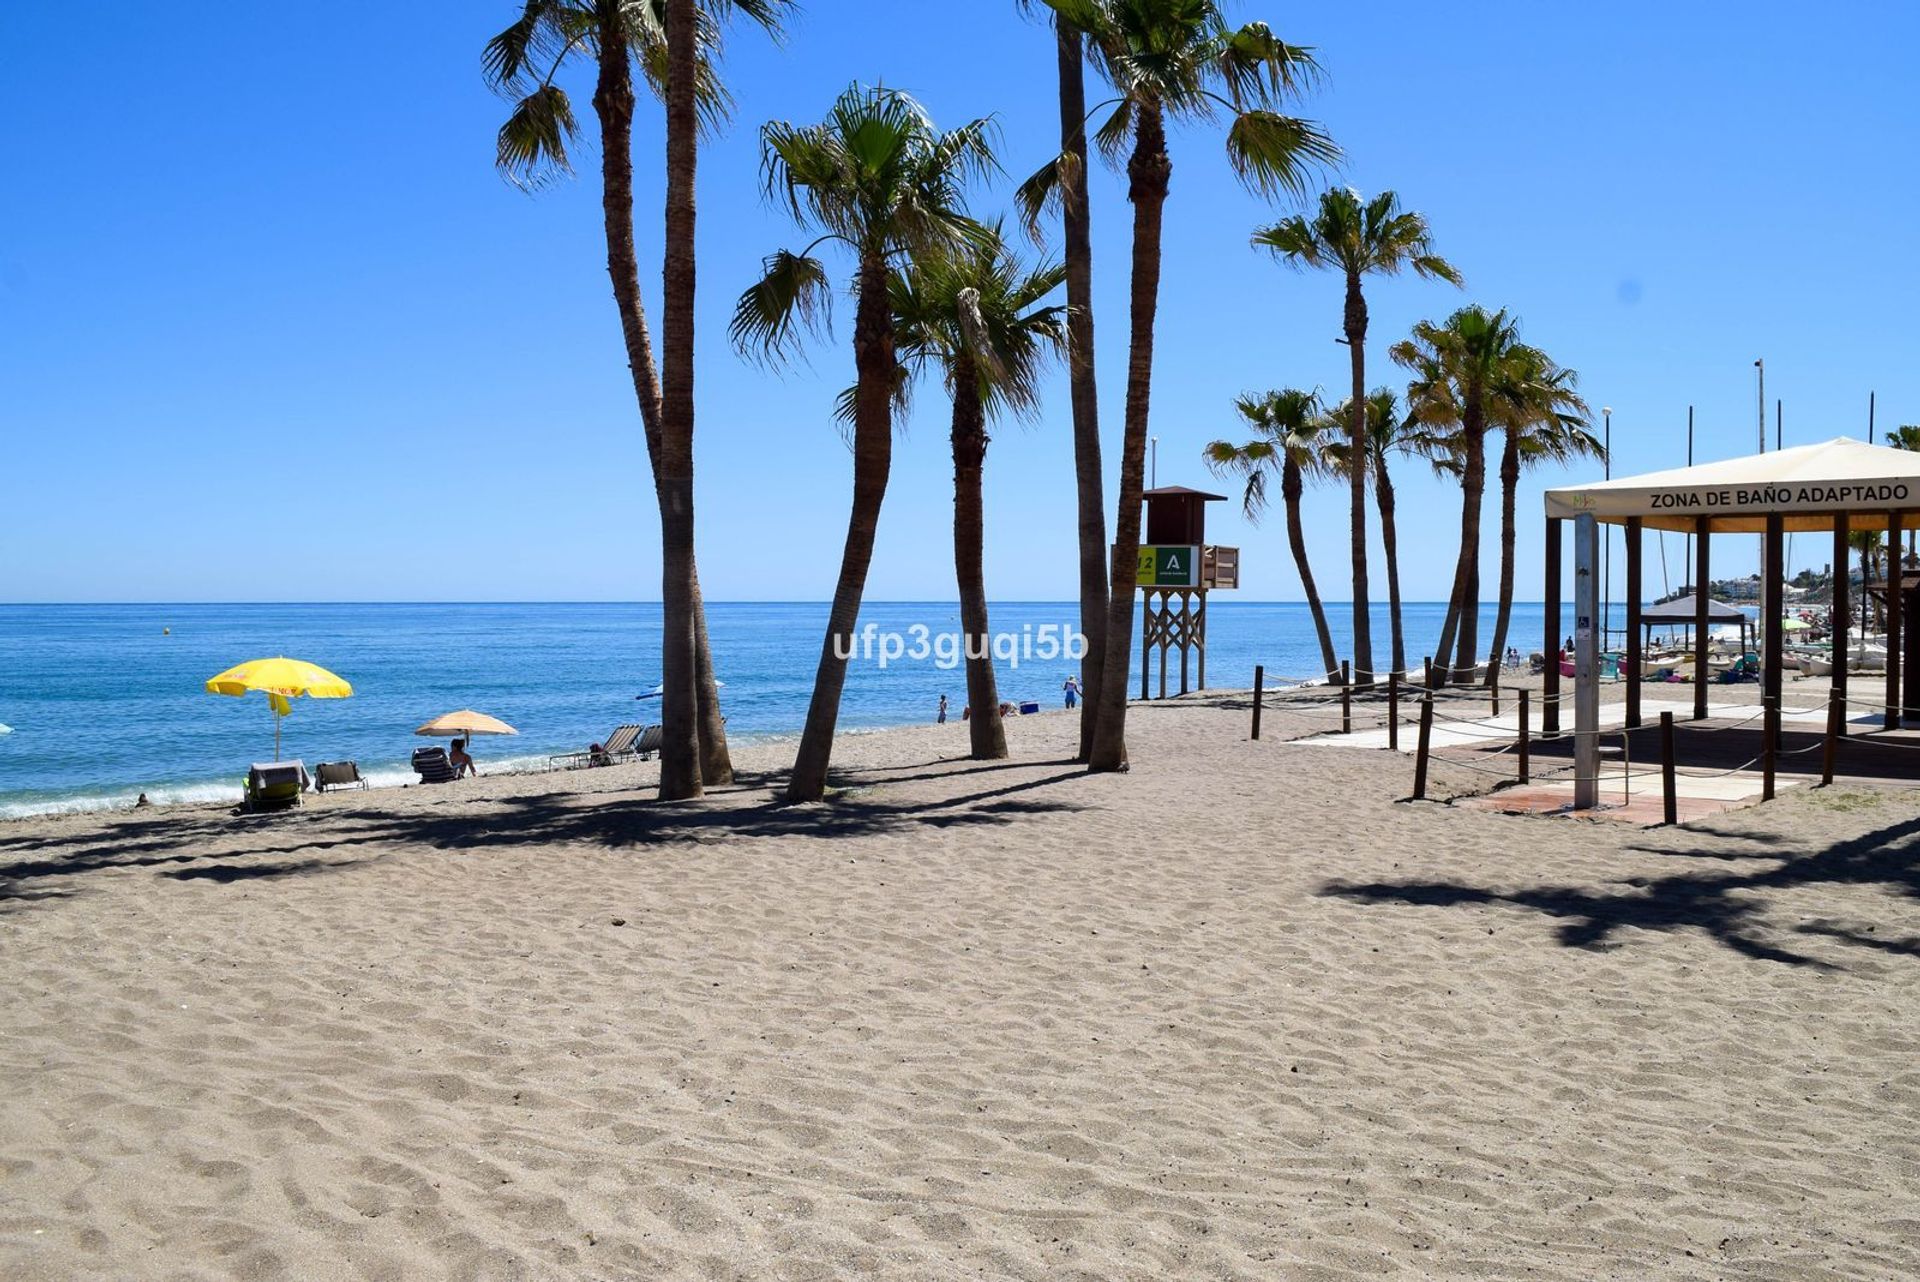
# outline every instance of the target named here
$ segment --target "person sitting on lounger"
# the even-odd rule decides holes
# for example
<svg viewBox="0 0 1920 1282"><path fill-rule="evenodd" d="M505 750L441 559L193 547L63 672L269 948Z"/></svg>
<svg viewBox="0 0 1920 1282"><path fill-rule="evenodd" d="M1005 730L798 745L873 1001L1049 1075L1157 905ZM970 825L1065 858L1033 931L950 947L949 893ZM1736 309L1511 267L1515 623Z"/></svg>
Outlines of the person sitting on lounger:
<svg viewBox="0 0 1920 1282"><path fill-rule="evenodd" d="M469 775L477 775L477 769L473 760L466 750L466 739L453 739L449 756L449 761L454 767L456 779Z"/></svg>

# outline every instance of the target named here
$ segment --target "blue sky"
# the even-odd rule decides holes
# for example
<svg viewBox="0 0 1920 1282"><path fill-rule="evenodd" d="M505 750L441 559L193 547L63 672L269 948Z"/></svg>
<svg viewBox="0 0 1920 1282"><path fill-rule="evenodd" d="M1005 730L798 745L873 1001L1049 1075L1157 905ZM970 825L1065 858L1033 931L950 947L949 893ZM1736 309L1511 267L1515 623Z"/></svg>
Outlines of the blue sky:
<svg viewBox="0 0 1920 1282"><path fill-rule="evenodd" d="M657 517L604 270L592 150L576 180L529 198L494 174L490 147L504 107L480 83L477 52L515 4L416 0L377 22L370 6L254 6L241 23L215 6L6 6L0 46L15 52L0 102L16 144L0 212L0 600L632 599L658 596ZM1688 403L1697 406L1700 459L1749 451L1756 434L1752 359L1764 355L1790 443L1865 433L1868 390L1878 391L1880 426L1920 420L1920 364L1914 360L1920 102L1908 76L1920 21L1907 6L1691 5L1303 5L1251 1L1232 8L1318 50L1329 81L1297 110L1322 121L1348 152L1340 179L1422 209L1468 288L1395 280L1371 285L1370 382L1396 380L1383 352L1413 322L1472 300L1517 311L1527 337L1579 371L1592 404L1613 406L1617 474L1681 462ZM712 599L824 599L837 568L851 470L828 413L851 370L846 327L785 376L742 363L725 344L725 320L764 252L800 239L757 192L758 124L816 118L848 82L882 80L918 94L942 124L996 114L1008 173L1023 176L1049 154L1056 129L1052 38L1008 0L812 0L783 49L740 31L726 61L739 116L702 158L698 466L701 575ZM1234 429L1230 400L1243 389L1346 384L1336 280L1286 271L1247 246L1250 229L1287 212L1236 188L1212 130L1176 134L1154 400L1160 481L1206 485L1199 446ZM988 461L988 589L1000 598L1067 598L1075 592L1072 472L1065 380L1055 376L1041 420L998 430ZM950 483L943 396L926 388L902 437L868 594L889 600L951 597ZM1111 443L1120 431L1129 212L1120 178L1102 169L1093 182L1103 424ZM1454 492L1403 468L1403 573L1410 598L1443 597L1453 556ZM1213 538L1242 545L1249 599L1299 596L1277 516L1256 529L1218 507ZM660 137L651 110L637 132L643 284L657 297ZM1344 506L1327 491L1307 511L1322 589L1344 597ZM1537 580L1540 476L1523 493L1522 596ZM1005 208L1012 178L978 194L979 213Z"/></svg>

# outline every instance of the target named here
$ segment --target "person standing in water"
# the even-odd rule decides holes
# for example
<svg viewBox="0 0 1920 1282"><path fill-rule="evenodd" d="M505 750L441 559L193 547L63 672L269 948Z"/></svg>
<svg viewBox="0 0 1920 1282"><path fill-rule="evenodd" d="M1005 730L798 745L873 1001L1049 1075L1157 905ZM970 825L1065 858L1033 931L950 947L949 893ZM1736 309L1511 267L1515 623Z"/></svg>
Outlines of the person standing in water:
<svg viewBox="0 0 1920 1282"><path fill-rule="evenodd" d="M1081 688L1078 675L1070 674L1063 684L1065 709L1071 710L1076 707Z"/></svg>
<svg viewBox="0 0 1920 1282"><path fill-rule="evenodd" d="M943 694L939 698L936 719L936 724L943 724L947 722L949 703L947 695Z"/></svg>

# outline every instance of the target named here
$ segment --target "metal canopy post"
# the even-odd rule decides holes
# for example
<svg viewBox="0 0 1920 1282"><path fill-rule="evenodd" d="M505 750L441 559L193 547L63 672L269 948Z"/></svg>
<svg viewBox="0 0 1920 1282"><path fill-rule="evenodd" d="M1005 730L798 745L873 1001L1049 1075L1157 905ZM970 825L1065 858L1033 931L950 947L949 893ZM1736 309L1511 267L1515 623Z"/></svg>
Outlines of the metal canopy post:
<svg viewBox="0 0 1920 1282"><path fill-rule="evenodd" d="M1904 577L1899 548L1902 526L1902 512L1889 512L1887 519L1887 559L1889 567L1885 591L1886 613L1886 688L1885 729L1898 729L1901 723L1901 626L1903 621L1902 594Z"/></svg>
<svg viewBox="0 0 1920 1282"><path fill-rule="evenodd" d="M1763 618L1761 622L1761 643L1763 651L1765 705L1769 713L1762 719L1767 748L1777 754L1783 689L1784 629L1784 581L1779 572L1785 566L1782 557L1784 518L1777 511L1766 516L1764 536L1767 564L1774 571L1762 584Z"/></svg>
<svg viewBox="0 0 1920 1282"><path fill-rule="evenodd" d="M1642 518L1628 518L1625 530L1625 562L1626 578L1625 593L1626 659L1627 665L1625 723L1628 728L1637 728L1642 724L1641 705L1641 672L1644 654L1641 625L1642 573Z"/></svg>
<svg viewBox="0 0 1920 1282"><path fill-rule="evenodd" d="M1708 652L1708 587L1710 576L1710 518L1704 517L1697 518L1694 578L1695 600L1693 681L1694 685L1694 720L1703 720L1707 718L1709 673Z"/></svg>
<svg viewBox="0 0 1920 1282"><path fill-rule="evenodd" d="M1549 516L1546 521L1543 606L1544 636L1542 649L1546 662L1543 680L1542 735L1550 738L1558 735L1560 724L1560 705L1562 637L1561 626L1562 520Z"/></svg>
<svg viewBox="0 0 1920 1282"><path fill-rule="evenodd" d="M1597 597L1598 523L1590 513L1575 517L1575 631L1575 809L1592 809L1598 802L1598 640L1596 632L1598 602Z"/></svg>
<svg viewBox="0 0 1920 1282"><path fill-rule="evenodd" d="M1850 652L1849 581L1850 519L1845 513L1835 517L1833 544L1831 636L1833 640L1831 682L1831 698L1843 706L1841 725L1845 725L1844 705L1847 694Z"/></svg>

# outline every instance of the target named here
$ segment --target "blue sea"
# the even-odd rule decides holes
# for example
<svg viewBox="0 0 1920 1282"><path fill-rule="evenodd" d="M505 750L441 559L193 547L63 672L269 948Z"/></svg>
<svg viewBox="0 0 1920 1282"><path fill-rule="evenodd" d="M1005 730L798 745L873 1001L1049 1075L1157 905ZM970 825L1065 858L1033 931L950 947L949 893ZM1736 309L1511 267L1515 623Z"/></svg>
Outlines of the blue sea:
<svg viewBox="0 0 1920 1282"><path fill-rule="evenodd" d="M352 682L354 698L297 701L283 724L282 754L308 763L352 758L376 784L405 783L413 728L444 712L473 707L515 725L518 737L475 740L481 769L532 766L554 753L582 750L622 722L658 720L658 699L640 698L658 684L658 604L199 604L0 606L0 725L0 817L127 806L143 791L156 802L237 800L247 765L273 757L273 719L264 696L222 697L204 692L205 679L245 659L282 654L315 662ZM708 603L710 634L730 735L739 741L796 737L804 718L828 607L817 603ZM940 694L948 694L956 716L966 697L963 672L938 666L938 639L960 629L955 604L870 602L861 623L875 627L874 655L851 663L839 724L844 732L931 721ZM1265 665L1270 683L1317 672L1321 663L1309 615L1302 604L1240 602L1216 596L1209 608L1208 685L1247 688L1256 663ZM1076 626L1075 604L1019 602L992 606L992 629L1018 641L1019 659L997 664L1002 697L1059 707L1063 680L1078 666L1065 656L1043 657L1047 640ZM1421 602L1404 608L1409 654L1416 665L1436 640L1445 607ZM1541 646L1541 606L1520 604L1510 641L1524 652ZM929 655L880 663L880 637L892 632L911 648L925 630ZM1347 654L1348 608L1329 604L1338 652ZM1373 622L1378 662L1389 658L1385 610ZM1491 610L1485 610L1481 643L1490 635Z"/></svg>

